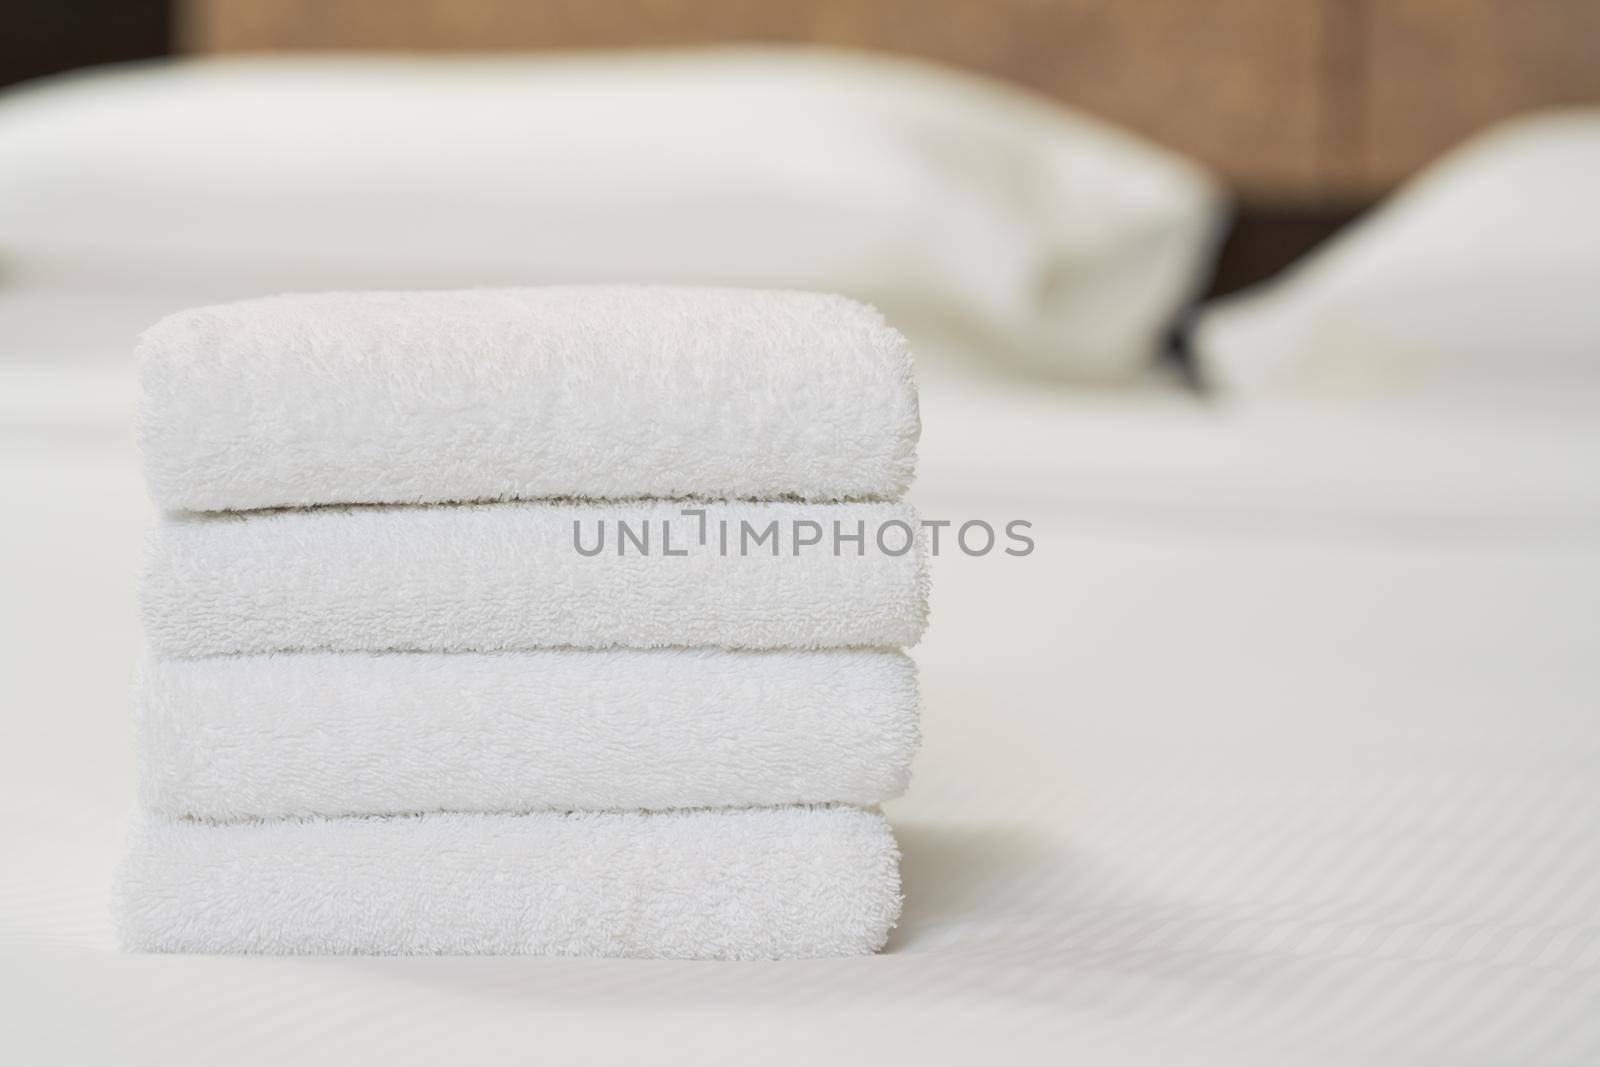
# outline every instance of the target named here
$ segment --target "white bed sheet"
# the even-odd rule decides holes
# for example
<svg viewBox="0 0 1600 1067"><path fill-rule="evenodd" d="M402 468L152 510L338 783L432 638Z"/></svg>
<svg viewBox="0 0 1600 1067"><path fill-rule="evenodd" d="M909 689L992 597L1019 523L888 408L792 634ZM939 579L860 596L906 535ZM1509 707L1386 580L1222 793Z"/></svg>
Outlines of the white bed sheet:
<svg viewBox="0 0 1600 1067"><path fill-rule="evenodd" d="M927 735L910 794L888 807L904 848L906 914L882 957L748 966L535 959L262 959L124 956L114 949L104 901L122 814L133 798L126 690L139 642L132 597L146 509L126 428L131 389L126 363L87 327L77 354L44 351L72 332L59 307L0 303L0 419L0 556L5 592L0 628L0 1044L10 1062L226 1063L487 1061L610 1062L1594 1062L1600 989L1600 547L1595 458L1600 432L1577 424L1471 424L1420 436L1405 412L1217 412L1167 387L1129 395L1047 394L933 373L925 391L926 445L918 501L932 518L1031 519L1038 550L1028 558L942 556L936 561L933 628L921 648Z"/></svg>

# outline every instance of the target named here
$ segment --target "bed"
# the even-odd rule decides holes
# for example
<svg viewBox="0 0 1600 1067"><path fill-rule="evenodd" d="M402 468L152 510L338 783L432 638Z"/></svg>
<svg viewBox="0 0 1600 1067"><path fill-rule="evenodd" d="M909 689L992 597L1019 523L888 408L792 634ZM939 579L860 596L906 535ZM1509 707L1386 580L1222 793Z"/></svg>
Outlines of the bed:
<svg viewBox="0 0 1600 1067"><path fill-rule="evenodd" d="M1600 1053L1600 776L1600 478L1600 432L1588 417L1408 405L1236 404L1204 397L1157 368L1116 389L1069 387L994 372L982 350L929 361L923 372L924 454L914 499L927 517L1029 522L1036 549L1024 558L943 551L935 563L933 628L916 652L925 690L924 745L909 794L887 807L903 848L905 912L884 955L747 966L547 959L204 958L123 955L115 949L105 896L132 787L126 688L141 645L133 604L142 533L150 518L131 445L131 335L161 313L213 295L207 282L70 283L41 274L0 290L0 491L11 504L0 528L6 607L0 614L0 947L0 1042L15 1062L439 1062L521 1058L563 1062L1585 1063Z"/></svg>
<svg viewBox="0 0 1600 1067"><path fill-rule="evenodd" d="M104 896L132 780L125 692L139 645L132 596L146 509L128 437L130 381L120 339L83 355L76 384L7 423L0 473L11 508L3 529L7 595L0 937L6 945L7 1044L21 1059L272 1062L373 1056L397 1063L533 1054L557 1060L712 1062L841 1059L1308 1062L1573 1061L1594 1050L1597 698L1600 497L1593 427L1475 426L1449 450L1362 451L1359 420L1234 417L1160 381L1128 396L1059 395L960 380L927 383L920 505L928 516L1030 520L1037 550L1026 558L943 556L936 562L934 627L917 653L926 691L925 743L911 793L888 808L903 844L906 912L883 957L742 967L568 960L209 959L122 956L114 949ZM1539 458L1542 484L1463 478L1517 451ZM10 303L3 322L13 326L31 309Z"/></svg>

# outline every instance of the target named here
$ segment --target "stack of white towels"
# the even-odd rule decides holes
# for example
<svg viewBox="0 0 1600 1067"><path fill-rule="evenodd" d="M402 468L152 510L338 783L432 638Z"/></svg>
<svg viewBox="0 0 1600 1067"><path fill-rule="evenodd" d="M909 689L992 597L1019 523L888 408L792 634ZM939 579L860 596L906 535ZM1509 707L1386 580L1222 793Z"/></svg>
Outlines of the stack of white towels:
<svg viewBox="0 0 1600 1067"><path fill-rule="evenodd" d="M140 342L141 441L151 494L161 513L149 547L142 599L148 649L136 697L140 803L114 899L122 939L132 950L217 953L534 954L727 959L855 955L881 949L900 909L898 851L877 805L903 791L918 738L916 672L901 649L919 639L927 616L926 563L916 515L899 500L913 473L919 416L906 343L871 307L821 294L654 287L568 288L283 296L180 313L154 326Z"/></svg>

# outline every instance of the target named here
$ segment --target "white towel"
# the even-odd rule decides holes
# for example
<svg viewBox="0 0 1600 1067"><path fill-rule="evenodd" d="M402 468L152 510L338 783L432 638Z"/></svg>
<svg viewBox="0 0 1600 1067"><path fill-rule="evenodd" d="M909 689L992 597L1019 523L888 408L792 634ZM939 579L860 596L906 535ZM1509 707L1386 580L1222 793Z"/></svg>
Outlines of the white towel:
<svg viewBox="0 0 1600 1067"><path fill-rule="evenodd" d="M142 806L158 814L223 819L428 812L721 807L841 802L870 806L901 794L918 739L916 668L903 653L878 651L742 652L670 649L479 654L309 653L148 662L140 674L135 729Z"/></svg>
<svg viewBox="0 0 1600 1067"><path fill-rule="evenodd" d="M919 523L914 510L900 504L704 504L705 516L683 516L683 504L644 502L601 506L523 503L460 506L332 508L267 512L169 515L159 520L150 544L142 596L147 641L157 656L176 657L297 650L492 651L546 647L638 647L696 646L733 648L904 647L917 642L927 614L925 562L920 537L898 554ZM617 533L620 521L636 532L649 528L649 556ZM603 521L608 541L598 555L582 556L574 542L593 549ZM833 544L836 529L855 541ZM727 556L719 531L728 530Z"/></svg>
<svg viewBox="0 0 1600 1067"><path fill-rule="evenodd" d="M305 954L524 954L701 959L757 959L859 955L880 949L899 913L898 852L886 821L874 810L804 807L663 813L469 814L216 824L137 817L113 899L121 941L131 950L163 952Z"/></svg>
<svg viewBox="0 0 1600 1067"><path fill-rule="evenodd" d="M287 295L180 312L148 329L137 349L142 390L140 436L152 498L164 510L211 510L349 503L411 503L568 497L597 498L895 499L912 478L919 423L905 340L868 306L832 295L751 290L621 286Z"/></svg>

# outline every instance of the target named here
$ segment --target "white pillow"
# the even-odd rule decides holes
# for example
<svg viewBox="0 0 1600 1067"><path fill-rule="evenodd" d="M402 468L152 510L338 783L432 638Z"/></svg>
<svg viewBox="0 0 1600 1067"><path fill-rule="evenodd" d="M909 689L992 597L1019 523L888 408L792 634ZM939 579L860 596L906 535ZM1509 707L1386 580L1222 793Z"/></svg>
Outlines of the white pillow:
<svg viewBox="0 0 1600 1067"><path fill-rule="evenodd" d="M21 276L65 278L231 277L261 288L661 280L831 289L879 302L904 328L969 338L1049 372L1099 376L1127 374L1151 358L1170 319L1204 275L1219 210L1215 185L1189 162L1022 92L914 62L811 51L725 49L700 52L485 59L300 58L186 62L98 73L13 94L0 107L0 256Z"/></svg>
<svg viewBox="0 0 1600 1067"><path fill-rule="evenodd" d="M1506 124L1472 141L1420 176L1394 198L1274 282L1206 309L1196 329L1195 346L1205 376L1226 392L1244 395L1357 396L1384 395L1446 402L1591 407L1600 403L1600 109L1547 114Z"/></svg>

